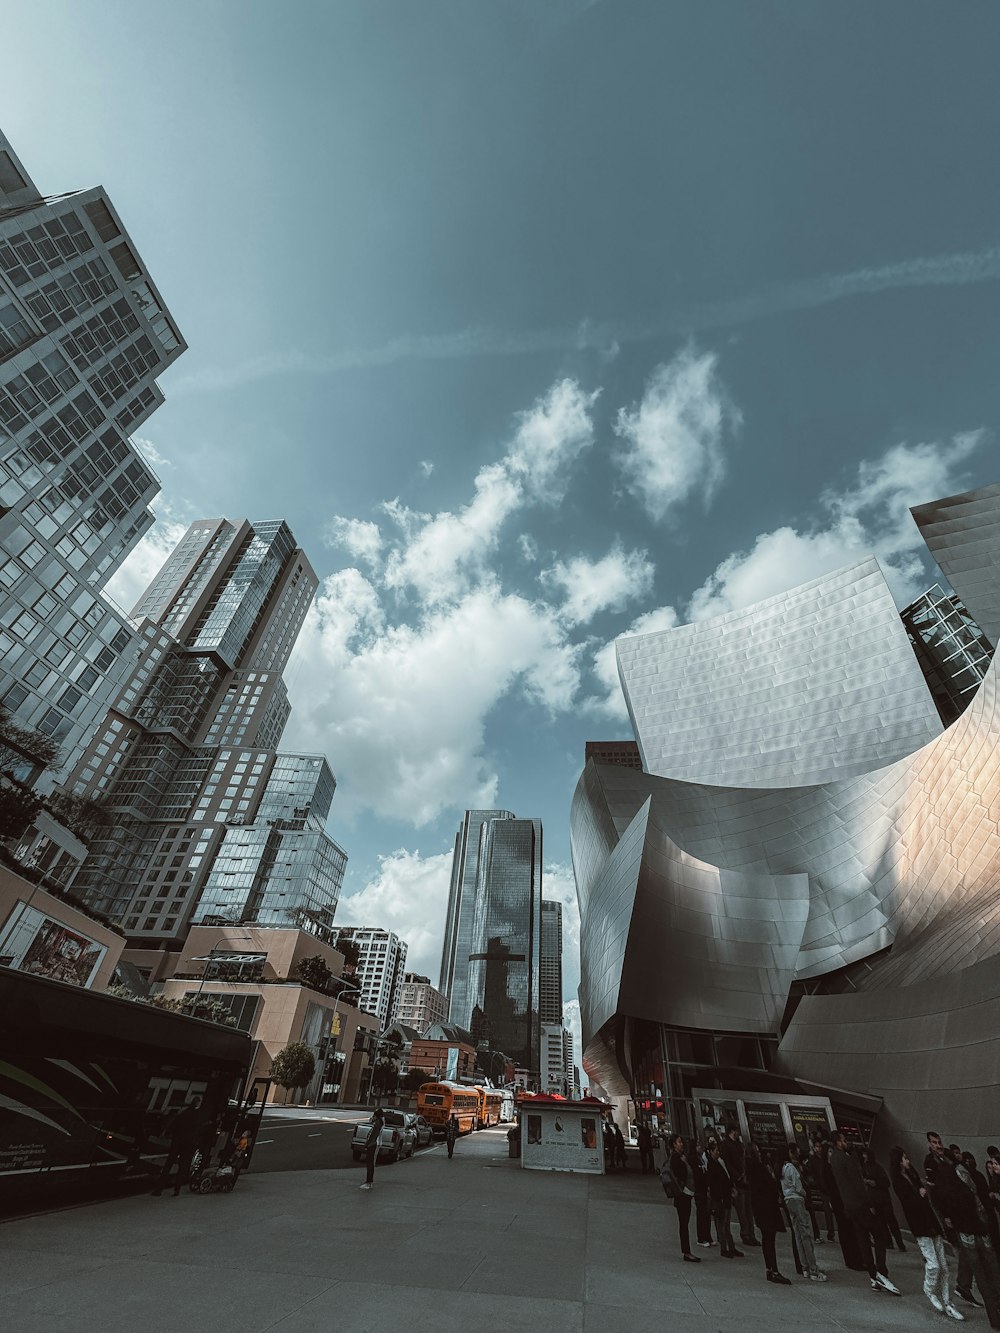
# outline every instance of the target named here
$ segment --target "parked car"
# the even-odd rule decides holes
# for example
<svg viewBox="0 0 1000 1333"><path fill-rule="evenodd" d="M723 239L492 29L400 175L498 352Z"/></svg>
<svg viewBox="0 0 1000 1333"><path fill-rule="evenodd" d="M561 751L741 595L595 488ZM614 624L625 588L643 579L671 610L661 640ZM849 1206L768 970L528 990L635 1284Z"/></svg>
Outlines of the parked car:
<svg viewBox="0 0 1000 1333"><path fill-rule="evenodd" d="M393 1162L413 1155L417 1139L415 1130L407 1123L410 1117L404 1113L396 1110L385 1110L384 1115L384 1122L380 1140L379 1160ZM356 1162L364 1158L367 1139L372 1124L373 1116L356 1127L351 1141L352 1155Z"/></svg>
<svg viewBox="0 0 1000 1333"><path fill-rule="evenodd" d="M407 1119L416 1136L416 1147L423 1147L430 1143L433 1137L433 1129L429 1122L421 1115L410 1113Z"/></svg>

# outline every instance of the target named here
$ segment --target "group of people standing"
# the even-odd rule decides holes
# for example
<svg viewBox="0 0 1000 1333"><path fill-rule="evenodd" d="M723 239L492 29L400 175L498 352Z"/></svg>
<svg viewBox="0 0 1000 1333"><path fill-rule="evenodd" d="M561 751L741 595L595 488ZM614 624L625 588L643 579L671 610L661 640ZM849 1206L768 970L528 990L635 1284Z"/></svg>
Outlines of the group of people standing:
<svg viewBox="0 0 1000 1333"><path fill-rule="evenodd" d="M701 1263L691 1246L690 1219L694 1210L697 1247L708 1249L717 1243L721 1258L742 1259L747 1248L761 1248L767 1280L778 1285L791 1285L777 1264L776 1236L789 1231L796 1273L819 1284L828 1280L815 1254L823 1239L819 1222L824 1221L827 1244L838 1239L845 1268L867 1273L873 1290L900 1296L888 1273L887 1250L906 1250L891 1197L893 1193L925 1262L923 1290L934 1309L959 1322L965 1318L953 1302L956 1297L973 1306L980 1304L971 1288L976 1285L993 1329L1000 1329L1000 1268L996 1257L1000 1242L1000 1150L990 1147L986 1176L979 1172L975 1157L952 1144L947 1150L937 1132L927 1133L928 1149L922 1176L902 1148L893 1148L888 1174L867 1148L852 1148L838 1130L829 1137L816 1133L809 1152L793 1144L779 1152L744 1144L735 1125L721 1137L710 1135L703 1145L674 1136L659 1175L676 1208L682 1257L686 1262ZM944 1245L946 1237L956 1249L959 1269L953 1286ZM733 1238L733 1213L739 1225L741 1250Z"/></svg>

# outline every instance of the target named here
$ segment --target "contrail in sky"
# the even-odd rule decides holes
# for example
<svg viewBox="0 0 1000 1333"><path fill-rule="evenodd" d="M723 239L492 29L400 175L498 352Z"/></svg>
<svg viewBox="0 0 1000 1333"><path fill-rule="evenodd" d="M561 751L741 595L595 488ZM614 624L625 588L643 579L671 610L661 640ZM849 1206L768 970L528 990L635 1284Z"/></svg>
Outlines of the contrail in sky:
<svg viewBox="0 0 1000 1333"><path fill-rule="evenodd" d="M583 321L575 326L515 332L473 328L442 334L400 336L379 346L314 354L294 350L270 352L230 367L207 368L179 378L169 387L173 393L225 389L286 373L321 375L386 366L402 361L466 359L472 357L497 357L586 349L605 350L612 346L733 326L770 316L823 306L848 298L896 289L975 284L1000 279L1000 249L993 249L944 255L776 284L742 296L714 302L679 304L657 317L635 321Z"/></svg>

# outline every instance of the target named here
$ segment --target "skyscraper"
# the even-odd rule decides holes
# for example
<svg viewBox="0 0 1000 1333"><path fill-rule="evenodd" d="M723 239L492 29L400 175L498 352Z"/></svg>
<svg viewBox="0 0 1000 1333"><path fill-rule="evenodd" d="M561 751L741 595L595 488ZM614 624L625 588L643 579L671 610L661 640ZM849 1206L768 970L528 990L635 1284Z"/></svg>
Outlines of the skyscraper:
<svg viewBox="0 0 1000 1333"><path fill-rule="evenodd" d="M45 199L0 134L0 701L16 723L43 732L59 743L61 753L39 784L48 787L63 779L76 763L86 739L133 668L137 636L125 616L100 596L103 585L154 520L147 506L160 485L129 437L164 400L155 380L186 348L144 264L102 187Z"/></svg>
<svg viewBox="0 0 1000 1333"><path fill-rule="evenodd" d="M563 1019L562 980L562 904L544 899L541 904L540 978L539 991L540 1020L542 1024L556 1024L561 1026Z"/></svg>
<svg viewBox="0 0 1000 1333"><path fill-rule="evenodd" d="M102 798L116 818L113 827L95 841L73 887L93 905L123 924L133 943L162 949L177 941L191 922L240 921L266 925L300 924L328 938L347 857L324 830L336 783L323 756L275 754L290 708L281 674L318 584L316 576L285 522L248 523L214 519L194 522L133 610L140 650L136 672L94 734L71 778L71 788L78 795Z"/></svg>
<svg viewBox="0 0 1000 1333"><path fill-rule="evenodd" d="M449 1001L449 1017L451 1022L468 1029L471 1022L472 1005L468 990L468 963L475 917L476 890L482 829L489 821L514 819L513 813L501 810L466 810L462 825L456 834L447 911L439 988Z"/></svg>
<svg viewBox="0 0 1000 1333"><path fill-rule="evenodd" d="M468 992L471 1003L471 1030L474 1038L507 1055L519 1067L537 1074L540 1060L539 990L542 884L542 828L540 819L491 819L482 824L468 978Z"/></svg>

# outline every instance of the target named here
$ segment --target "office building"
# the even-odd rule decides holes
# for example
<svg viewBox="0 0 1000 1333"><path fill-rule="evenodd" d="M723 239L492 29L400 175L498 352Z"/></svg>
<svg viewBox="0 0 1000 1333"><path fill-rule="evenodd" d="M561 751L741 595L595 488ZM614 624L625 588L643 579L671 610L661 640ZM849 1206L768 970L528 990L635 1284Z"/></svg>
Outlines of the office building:
<svg viewBox="0 0 1000 1333"><path fill-rule="evenodd" d="M539 990L540 1023L561 1025L563 1016L562 977L562 905L556 902L543 900L541 904L541 924Z"/></svg>
<svg viewBox="0 0 1000 1333"><path fill-rule="evenodd" d="M587 1079L660 1119L660 1127L691 1134L732 1122L763 1146L808 1136L810 1125L848 1124L856 1137L921 1151L927 1124L941 1124L978 1154L994 1134L1000 1063L1000 711L995 657L960 715L945 730L877 561L869 559L715 620L618 641L621 675L646 772L590 761L579 780L571 811L572 854L581 911L581 1010ZM1000 566L1000 487L989 487L913 510L963 606L958 628L985 627L995 617ZM934 594L926 603L944 626L956 613Z"/></svg>
<svg viewBox="0 0 1000 1333"><path fill-rule="evenodd" d="M95 839L72 887L94 907L122 924L133 947L148 951L142 963L158 976L166 964L153 961L157 950L175 951L190 924L239 921L276 926L300 925L328 940L347 857L324 830L336 783L323 756L275 753L290 708L281 674L318 583L285 522L252 523L214 519L194 522L134 608L139 654L134 674L115 698L70 777L69 788L76 795L99 799L114 813L114 825Z"/></svg>
<svg viewBox="0 0 1000 1333"><path fill-rule="evenodd" d="M539 991L542 884L542 825L538 819L503 818L485 821L481 829L474 917L468 971L468 989L472 1007L471 1030L477 1044L485 1042L491 1051L501 1052L532 1077L538 1075L540 1054Z"/></svg>
<svg viewBox="0 0 1000 1333"><path fill-rule="evenodd" d="M620 740L618 741L586 741L585 746L585 763L593 759L598 763L617 764L642 771L642 760L638 745L633 740Z"/></svg>
<svg viewBox="0 0 1000 1333"><path fill-rule="evenodd" d="M966 708L983 682L993 654L993 648L980 627L974 622L959 598L945 593L939 584L935 584L899 613L943 725L950 725Z"/></svg>
<svg viewBox="0 0 1000 1333"><path fill-rule="evenodd" d="M403 975L395 1021L410 1027L420 1034L432 1025L447 1021L447 1000L430 982L429 977L408 972Z"/></svg>
<svg viewBox="0 0 1000 1333"><path fill-rule="evenodd" d="M564 1033L561 1025L542 1023L540 1031L540 1062L538 1086L541 1092L567 1095L565 1064Z"/></svg>
<svg viewBox="0 0 1000 1333"><path fill-rule="evenodd" d="M44 198L4 137L0 134L0 702L18 725L42 732L59 744L58 759L43 773L28 762L22 776L47 791L65 779L113 697L132 680L137 648L136 632L125 615L102 596L104 584L154 521L148 506L160 484L130 438L164 400L156 380L186 347L138 251L103 187Z"/></svg>
<svg viewBox="0 0 1000 1333"><path fill-rule="evenodd" d="M462 825L456 835L451 872L439 988L448 1001L450 1019L464 1028L470 1027L472 1007L468 986L468 972L476 907L476 891L482 830L491 821L515 818L509 811L487 810L466 810Z"/></svg>
<svg viewBox="0 0 1000 1333"><path fill-rule="evenodd" d="M355 979L361 988L356 1001L362 1009L378 1017L380 1032L397 1020L397 1013L403 982L408 945L393 932L373 927L348 926L339 928L336 933L336 946L341 947L346 943L353 943L357 948L359 956Z"/></svg>

